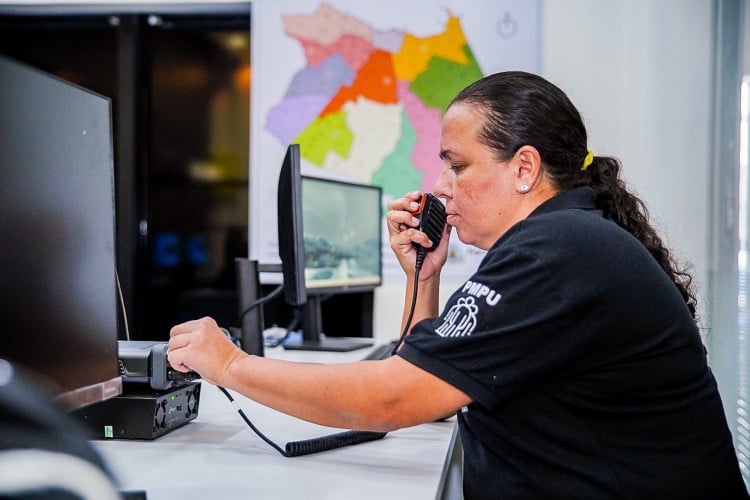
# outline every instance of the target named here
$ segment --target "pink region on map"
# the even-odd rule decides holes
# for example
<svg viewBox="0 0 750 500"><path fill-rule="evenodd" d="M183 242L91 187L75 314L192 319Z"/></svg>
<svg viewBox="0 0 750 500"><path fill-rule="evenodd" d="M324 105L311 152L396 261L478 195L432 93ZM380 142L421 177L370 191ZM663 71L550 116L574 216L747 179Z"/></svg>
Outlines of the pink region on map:
<svg viewBox="0 0 750 500"><path fill-rule="evenodd" d="M272 108L268 114L265 128L283 144L288 144L298 136L315 118L330 100L330 96L322 95L302 95L300 96L286 97L282 102Z"/></svg>
<svg viewBox="0 0 750 500"><path fill-rule="evenodd" d="M395 54L400 52L404 39L405 33L401 31L391 30L384 31L380 30L373 31L372 40L372 46L378 49Z"/></svg>
<svg viewBox="0 0 750 500"><path fill-rule="evenodd" d="M297 39L303 49L305 60L309 66L317 66L331 54L326 49L326 47L314 42L301 39Z"/></svg>
<svg viewBox="0 0 750 500"><path fill-rule="evenodd" d="M442 117L439 109L425 107L421 100L408 89L410 82L398 81L397 86L398 97L404 108L414 130L417 140L412 152L412 159L417 170L423 174L422 189L428 191L433 189L441 170L441 166L438 157L440 149L440 130Z"/></svg>
<svg viewBox="0 0 750 500"><path fill-rule="evenodd" d="M306 60L310 65L315 66L326 60L334 54L340 55L353 70L357 71L366 63L374 49L372 45L367 41L363 39L349 35L344 35L331 45L323 46L308 40L298 40L303 47Z"/></svg>
<svg viewBox="0 0 750 500"><path fill-rule="evenodd" d="M286 33L296 39L309 41L322 46L329 46L346 35L367 40L371 39L372 30L369 25L357 19L341 13L323 2L317 11L311 15L282 15Z"/></svg>

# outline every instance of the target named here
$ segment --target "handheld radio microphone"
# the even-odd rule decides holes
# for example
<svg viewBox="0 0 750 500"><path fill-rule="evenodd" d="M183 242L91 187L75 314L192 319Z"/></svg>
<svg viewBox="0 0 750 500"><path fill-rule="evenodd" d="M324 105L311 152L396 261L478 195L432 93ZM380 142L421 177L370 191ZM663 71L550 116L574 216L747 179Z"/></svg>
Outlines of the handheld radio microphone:
<svg viewBox="0 0 750 500"><path fill-rule="evenodd" d="M423 247L415 243L415 245L427 251L431 251L435 249L440 242L447 218L444 205L436 196L431 193L423 193L419 202L419 208L411 213L419 219L419 230L425 233L433 244L430 248Z"/></svg>
<svg viewBox="0 0 750 500"><path fill-rule="evenodd" d="M434 195L430 193L424 193L419 201L419 205L418 209L410 213L419 219L419 224L418 229L426 234L432 243L431 247L427 248L415 243L413 243L417 251L415 262L415 271L411 306L400 337L391 351L391 355L395 354L409 331L415 308L417 298L419 283L419 274L426 255L429 252L435 249L439 245L447 221L447 217L443 203Z"/></svg>

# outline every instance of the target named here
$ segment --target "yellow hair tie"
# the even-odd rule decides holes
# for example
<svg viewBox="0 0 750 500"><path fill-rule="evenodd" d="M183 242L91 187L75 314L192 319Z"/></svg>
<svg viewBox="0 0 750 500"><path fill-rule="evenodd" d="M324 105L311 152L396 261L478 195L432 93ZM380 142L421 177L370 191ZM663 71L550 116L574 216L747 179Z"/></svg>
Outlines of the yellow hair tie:
<svg viewBox="0 0 750 500"><path fill-rule="evenodd" d="M585 171L588 167L593 161L594 156L592 151L588 149L588 153L583 162L583 164L581 168L581 171Z"/></svg>

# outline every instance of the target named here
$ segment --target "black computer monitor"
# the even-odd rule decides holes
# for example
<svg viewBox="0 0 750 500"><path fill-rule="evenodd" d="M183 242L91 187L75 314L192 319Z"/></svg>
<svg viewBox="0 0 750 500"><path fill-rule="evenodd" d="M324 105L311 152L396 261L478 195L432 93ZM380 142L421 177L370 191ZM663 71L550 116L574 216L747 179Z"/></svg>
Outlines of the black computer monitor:
<svg viewBox="0 0 750 500"><path fill-rule="evenodd" d="M287 303L300 309L302 320L302 341L284 343L287 349L346 351L366 347L372 344L360 340L325 337L322 331L321 302L325 297L336 294L371 291L382 283L381 236L382 193L380 187L301 175L298 144L289 145L279 177L278 219L279 247ZM360 332L352 331L355 338Z"/></svg>
<svg viewBox="0 0 750 500"><path fill-rule="evenodd" d="M117 356L118 321L115 264L115 234L111 103L109 99L7 58L0 57L0 219L0 356L28 375L70 411L118 395L123 391Z"/></svg>
<svg viewBox="0 0 750 500"><path fill-rule="evenodd" d="M305 264L305 257L303 241L302 195L300 157L300 148L298 144L290 144L287 149L279 175L277 190L278 239L279 255L282 262L282 269L285 301L292 306L303 306L307 300L304 272Z"/></svg>

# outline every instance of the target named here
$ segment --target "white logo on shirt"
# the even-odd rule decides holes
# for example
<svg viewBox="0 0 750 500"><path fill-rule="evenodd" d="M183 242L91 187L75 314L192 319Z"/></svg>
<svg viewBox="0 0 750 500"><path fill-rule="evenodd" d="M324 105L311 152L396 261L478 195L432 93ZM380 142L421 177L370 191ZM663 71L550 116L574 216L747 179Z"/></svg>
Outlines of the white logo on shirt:
<svg viewBox="0 0 750 500"><path fill-rule="evenodd" d="M484 297L487 304L494 307L501 299L502 295L498 292L481 283L474 282L467 280L461 291L480 299Z"/></svg>
<svg viewBox="0 0 750 500"><path fill-rule="evenodd" d="M477 317L478 309L474 297L462 297L453 305L445 316L443 323L436 329L436 333L443 337L460 337L469 335L473 332L477 325Z"/></svg>

